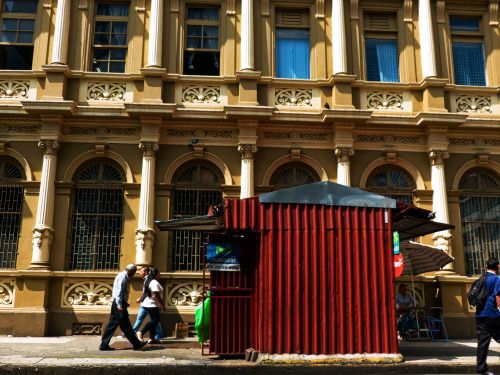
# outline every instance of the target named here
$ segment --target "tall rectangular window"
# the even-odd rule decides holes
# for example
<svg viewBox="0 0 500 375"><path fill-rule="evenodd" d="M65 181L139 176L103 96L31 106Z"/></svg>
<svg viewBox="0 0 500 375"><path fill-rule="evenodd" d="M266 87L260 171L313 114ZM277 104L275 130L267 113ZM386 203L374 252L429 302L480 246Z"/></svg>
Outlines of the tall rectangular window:
<svg viewBox="0 0 500 375"><path fill-rule="evenodd" d="M0 46L0 69L19 70L31 70L33 58L33 43L34 37L35 21L38 3L37 1L23 0L5 0L1 9Z"/></svg>
<svg viewBox="0 0 500 375"><path fill-rule="evenodd" d="M397 32L396 19L395 15L386 13L370 13L365 15L365 47L366 69L366 76L368 81L395 82L399 82L399 62Z"/></svg>
<svg viewBox="0 0 500 375"><path fill-rule="evenodd" d="M479 20L470 19L450 18L450 26L452 38L453 64L454 68L455 84L459 85L478 86L486 86L485 57Z"/></svg>
<svg viewBox="0 0 500 375"><path fill-rule="evenodd" d="M96 72L100 72L121 73L125 72L127 49L127 39L129 12L129 4L110 4L98 3L95 18L93 46L93 51L92 70Z"/></svg>
<svg viewBox="0 0 500 375"><path fill-rule="evenodd" d="M192 7L188 7L186 14L186 32L184 58L183 74L190 75L203 75L216 76L220 75L220 43L219 39L220 31L220 9L211 7L210 8Z"/></svg>
<svg viewBox="0 0 500 375"><path fill-rule="evenodd" d="M276 77L281 78L306 79L310 79L310 42L309 21L308 12L304 10L282 10L278 9L276 12L276 21L275 40L276 50L275 54L276 58Z"/></svg>

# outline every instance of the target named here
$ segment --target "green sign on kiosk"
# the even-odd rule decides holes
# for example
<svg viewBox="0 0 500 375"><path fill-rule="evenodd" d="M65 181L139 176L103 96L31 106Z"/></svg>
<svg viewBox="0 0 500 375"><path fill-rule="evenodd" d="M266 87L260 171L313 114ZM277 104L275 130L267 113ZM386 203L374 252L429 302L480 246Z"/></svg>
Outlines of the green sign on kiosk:
<svg viewBox="0 0 500 375"><path fill-rule="evenodd" d="M399 234L397 231L394 231L393 234L394 253L394 255L398 255L400 253L399 248L400 243Z"/></svg>

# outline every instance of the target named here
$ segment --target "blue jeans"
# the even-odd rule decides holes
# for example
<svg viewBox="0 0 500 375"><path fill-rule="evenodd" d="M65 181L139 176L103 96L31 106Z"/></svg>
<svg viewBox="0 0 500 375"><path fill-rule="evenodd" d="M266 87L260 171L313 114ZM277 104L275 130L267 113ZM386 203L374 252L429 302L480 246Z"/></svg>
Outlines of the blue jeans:
<svg viewBox="0 0 500 375"><path fill-rule="evenodd" d="M134 332L137 332L148 314L146 309L141 305L139 311L136 322L135 323L133 327ZM156 334L155 339L159 339L163 338L163 331L162 333L161 323L159 322L156 328Z"/></svg>

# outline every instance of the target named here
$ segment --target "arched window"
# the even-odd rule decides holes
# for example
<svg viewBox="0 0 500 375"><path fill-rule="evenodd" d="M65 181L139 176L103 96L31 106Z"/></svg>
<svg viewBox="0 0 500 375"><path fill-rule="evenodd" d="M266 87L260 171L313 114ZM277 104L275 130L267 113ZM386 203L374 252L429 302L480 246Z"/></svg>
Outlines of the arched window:
<svg viewBox="0 0 500 375"><path fill-rule="evenodd" d="M473 168L465 173L462 177L459 184L459 189L463 191L460 200L460 205L464 252L466 267L466 271L468 275L479 275L484 272L487 259L491 257L500 258L500 177L492 171L486 168Z"/></svg>
<svg viewBox="0 0 500 375"><path fill-rule="evenodd" d="M16 264L21 224L22 220L22 210L24 199L24 189L21 181L25 179L22 167L15 160L8 158L0 158L0 268L16 268Z"/></svg>
<svg viewBox="0 0 500 375"><path fill-rule="evenodd" d="M371 192L391 198L409 204L413 204L413 192L416 188L416 183L406 170L394 165L383 165L373 170L367 178L366 188Z"/></svg>
<svg viewBox="0 0 500 375"><path fill-rule="evenodd" d="M276 188L287 188L317 182L321 180L313 168L303 163L287 163L279 167L278 167L271 177L270 184Z"/></svg>
<svg viewBox="0 0 500 375"><path fill-rule="evenodd" d="M71 238L69 264L69 270L118 270L119 266L121 236L122 236L124 194L123 185L125 179L120 167L112 161L106 160L95 160L81 167L75 174L74 180L76 184L73 196L71 227Z"/></svg>
<svg viewBox="0 0 500 375"><path fill-rule="evenodd" d="M173 177L174 191L172 210L172 216L174 219L194 217L207 214L210 206L216 204L222 203L222 191L221 186L224 180L222 173L216 166L211 163L202 161L194 161L183 164L176 172ZM171 268L174 271L198 271L202 270L203 258L202 259L204 236L202 231L174 231L173 238Z"/></svg>

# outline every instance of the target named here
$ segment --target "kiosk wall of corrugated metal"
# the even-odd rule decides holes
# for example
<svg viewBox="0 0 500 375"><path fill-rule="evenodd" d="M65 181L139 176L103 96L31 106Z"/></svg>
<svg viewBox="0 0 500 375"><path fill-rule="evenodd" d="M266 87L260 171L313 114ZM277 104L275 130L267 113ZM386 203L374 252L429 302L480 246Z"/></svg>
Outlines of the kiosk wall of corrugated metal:
<svg viewBox="0 0 500 375"><path fill-rule="evenodd" d="M261 352L318 354L341 353L397 353L397 342L395 322L395 304L393 282L393 267L391 215L390 210L370 208L291 204L261 204L256 197L251 199L226 201L225 220L226 228L251 229L261 232L252 303L251 325L253 347Z"/></svg>

